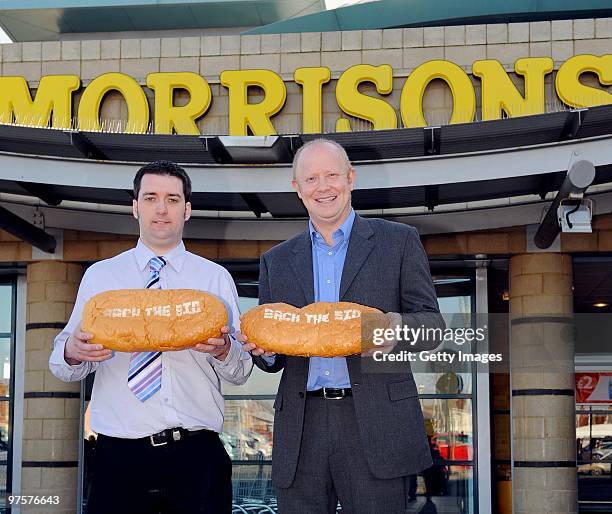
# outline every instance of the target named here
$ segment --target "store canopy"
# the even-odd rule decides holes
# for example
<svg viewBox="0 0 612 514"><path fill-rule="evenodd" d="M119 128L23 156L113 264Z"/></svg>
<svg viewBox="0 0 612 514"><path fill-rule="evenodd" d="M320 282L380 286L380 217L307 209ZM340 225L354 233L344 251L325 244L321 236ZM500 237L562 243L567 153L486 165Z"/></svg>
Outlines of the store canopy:
<svg viewBox="0 0 612 514"><path fill-rule="evenodd" d="M353 196L356 209L379 209L426 207L432 210L441 205L526 195L538 195L542 198L559 187L569 164L569 155L575 151L583 152L597 167L596 184L612 182L612 156L609 151L612 140L612 105L593 108L484 122L420 128L344 133L287 135L260 139L245 146L240 139L216 136L191 136L78 132L1 125L0 133L0 192L37 197L49 205L58 205L65 200L128 206L131 202L131 178L140 163L169 158L186 166L194 182L192 203L195 209L221 211L250 211L258 215L268 213L275 217L303 217L305 210L290 186L292 160L296 150L307 141L320 137L332 139L343 145L358 169L358 184Z"/></svg>
<svg viewBox="0 0 612 514"><path fill-rule="evenodd" d="M361 3L336 9L283 20L247 31L246 34L261 34L303 32L320 32L434 26L505 23L565 19L591 18L612 16L612 5L609 0L583 0L579 2L572 0L436 0L381 0L373 2Z"/></svg>
<svg viewBox="0 0 612 514"><path fill-rule="evenodd" d="M612 105L588 108L482 122L477 122L418 128L254 137L240 137L205 135L199 136L152 134L135 134L48 129L11 125L0 125L0 151L47 156L113 161L144 162L159 159L166 159L185 164L290 164L297 149L307 141L323 137L337 141L345 148L351 161L369 161L410 158L432 155L443 155L518 147L612 134Z"/></svg>
<svg viewBox="0 0 612 514"><path fill-rule="evenodd" d="M62 0L51 2L44 0L2 0L0 4L0 25L13 41L40 41L60 39L63 35L75 33L118 32L201 29L228 27L257 27L300 15L315 13L325 9L324 0L157 0Z"/></svg>

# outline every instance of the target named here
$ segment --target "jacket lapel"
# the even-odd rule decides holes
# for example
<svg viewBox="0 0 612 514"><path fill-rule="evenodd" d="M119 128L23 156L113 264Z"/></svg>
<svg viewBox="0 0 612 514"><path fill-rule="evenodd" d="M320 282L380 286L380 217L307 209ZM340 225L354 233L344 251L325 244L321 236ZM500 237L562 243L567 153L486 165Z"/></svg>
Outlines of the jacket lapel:
<svg viewBox="0 0 612 514"><path fill-rule="evenodd" d="M314 289L313 272L312 249L312 244L308 230L300 236L296 242L293 249L293 255L291 261L291 266L299 284L304 292L305 302L306 305L314 302Z"/></svg>
<svg viewBox="0 0 612 514"><path fill-rule="evenodd" d="M356 215L353 225L347 253L342 274L339 298L342 301L348 289L354 280L357 274L374 248L374 242L372 241L373 231L368 220Z"/></svg>

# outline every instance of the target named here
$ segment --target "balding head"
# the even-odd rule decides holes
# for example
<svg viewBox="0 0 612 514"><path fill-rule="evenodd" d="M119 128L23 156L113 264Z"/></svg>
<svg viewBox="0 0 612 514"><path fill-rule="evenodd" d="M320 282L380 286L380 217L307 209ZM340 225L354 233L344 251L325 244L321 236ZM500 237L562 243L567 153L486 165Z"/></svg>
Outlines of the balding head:
<svg viewBox="0 0 612 514"><path fill-rule="evenodd" d="M337 154L346 172L349 173L352 167L346 151L341 145L334 141L329 139L319 138L308 142L298 149L294 157L292 168L293 172L293 178L296 179L298 168L300 161L304 154L315 151L323 145L332 148Z"/></svg>

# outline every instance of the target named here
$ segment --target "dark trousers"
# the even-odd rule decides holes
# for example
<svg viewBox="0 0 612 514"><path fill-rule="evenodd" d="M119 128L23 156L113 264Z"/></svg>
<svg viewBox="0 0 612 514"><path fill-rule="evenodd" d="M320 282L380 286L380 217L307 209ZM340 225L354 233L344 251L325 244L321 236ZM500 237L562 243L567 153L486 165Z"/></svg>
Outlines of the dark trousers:
<svg viewBox="0 0 612 514"><path fill-rule="evenodd" d="M172 441L165 445L153 447L147 439L133 440L99 436L96 446L91 491L87 504L87 514L230 514L232 509L231 461L217 434L213 432L204 431L179 441Z"/></svg>
<svg viewBox="0 0 612 514"><path fill-rule="evenodd" d="M339 500L343 512L349 514L403 514L407 512L407 476L390 479L378 479L371 472L366 462L359 434L352 397L339 400L329 400L310 396L306 402L305 419L297 471L294 481L289 488L277 488L278 514L334 514Z"/></svg>

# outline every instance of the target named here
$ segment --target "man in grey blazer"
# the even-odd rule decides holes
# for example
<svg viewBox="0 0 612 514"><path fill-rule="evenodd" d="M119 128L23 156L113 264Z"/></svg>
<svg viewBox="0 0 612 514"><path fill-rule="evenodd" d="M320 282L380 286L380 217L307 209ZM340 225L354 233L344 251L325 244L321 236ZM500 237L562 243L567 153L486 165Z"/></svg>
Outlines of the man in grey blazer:
<svg viewBox="0 0 612 514"><path fill-rule="evenodd" d="M339 499L344 512L354 514L401 514L407 511L407 477L432 465L415 383L408 362L398 368L367 372L361 367L366 357L357 355L344 358L305 358L266 354L252 343L245 342L244 349L251 352L257 365L266 372L283 371L274 406L275 414L272 479L277 491L279 513L284 514L334 514ZM259 303L283 302L299 307L318 301L351 301L383 310L394 325L445 327L439 312L426 254L413 227L380 219L368 219L357 216L350 205L355 173L343 148L333 141L317 140L305 144L295 155L293 185L309 213L309 230L273 248L262 256L260 264ZM422 341L406 349L417 351L433 349L438 343Z"/></svg>

